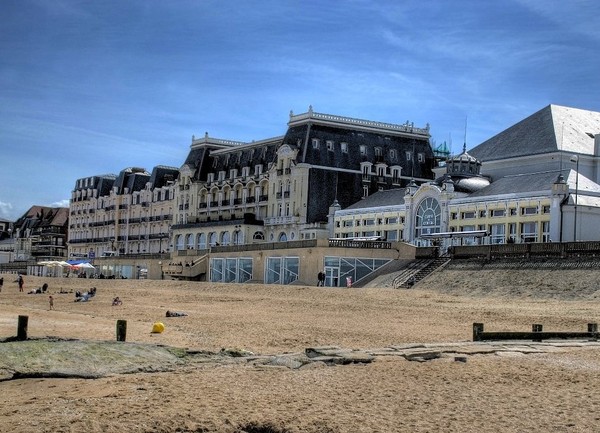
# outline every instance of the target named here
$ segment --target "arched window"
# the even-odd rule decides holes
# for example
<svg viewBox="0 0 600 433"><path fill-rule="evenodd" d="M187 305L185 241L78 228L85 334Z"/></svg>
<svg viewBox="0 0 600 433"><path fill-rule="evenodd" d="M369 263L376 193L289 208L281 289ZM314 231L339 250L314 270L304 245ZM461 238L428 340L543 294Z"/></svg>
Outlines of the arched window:
<svg viewBox="0 0 600 433"><path fill-rule="evenodd" d="M187 249L193 249L194 247L194 236L193 234L190 234L186 235L186 243Z"/></svg>
<svg viewBox="0 0 600 433"><path fill-rule="evenodd" d="M416 230L416 236L417 238L424 234L439 233L441 228L441 208L438 201L435 199L430 197L421 201L417 209L415 226Z"/></svg>
<svg viewBox="0 0 600 433"><path fill-rule="evenodd" d="M217 234L214 232L213 232L209 234L209 245L211 246L215 246L217 243Z"/></svg>
<svg viewBox="0 0 600 433"><path fill-rule="evenodd" d="M179 250L184 250L185 248L184 240L184 236L182 235L177 235L176 238L176 249Z"/></svg>
<svg viewBox="0 0 600 433"><path fill-rule="evenodd" d="M243 245L244 243L244 239L243 232L239 230L237 230L233 232L232 241L234 245Z"/></svg>
<svg viewBox="0 0 600 433"><path fill-rule="evenodd" d="M206 249L207 245L206 244L206 235L203 233L199 233L197 236L197 249Z"/></svg>
<svg viewBox="0 0 600 433"><path fill-rule="evenodd" d="M281 242L286 242L287 240L287 236L285 232L283 232L279 234L278 241Z"/></svg>
<svg viewBox="0 0 600 433"><path fill-rule="evenodd" d="M258 231L256 232L255 232L253 236L253 240L264 240L264 236L263 232Z"/></svg>
<svg viewBox="0 0 600 433"><path fill-rule="evenodd" d="M225 231L221 233L221 245L229 245L230 241L230 233L226 231Z"/></svg>

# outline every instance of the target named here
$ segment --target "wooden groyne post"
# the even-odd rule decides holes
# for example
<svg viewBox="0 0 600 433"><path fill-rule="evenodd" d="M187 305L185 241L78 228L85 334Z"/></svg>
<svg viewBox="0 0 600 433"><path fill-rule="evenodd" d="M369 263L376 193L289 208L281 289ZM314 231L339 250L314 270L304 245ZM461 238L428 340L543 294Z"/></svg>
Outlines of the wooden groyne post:
<svg viewBox="0 0 600 433"><path fill-rule="evenodd" d="M125 320L117 320L116 327L116 337L117 341L126 341L127 321Z"/></svg>
<svg viewBox="0 0 600 433"><path fill-rule="evenodd" d="M17 340L22 341L26 340L27 338L28 326L28 316L20 315L18 317L17 339Z"/></svg>
<svg viewBox="0 0 600 433"><path fill-rule="evenodd" d="M505 331L495 332L490 332L484 331L484 323L473 323L473 341L524 340L531 340L537 342L550 339L583 339L598 340L599 336L597 323L587 323L587 332L566 332L556 331L544 332L542 324L532 324L532 332L509 332Z"/></svg>

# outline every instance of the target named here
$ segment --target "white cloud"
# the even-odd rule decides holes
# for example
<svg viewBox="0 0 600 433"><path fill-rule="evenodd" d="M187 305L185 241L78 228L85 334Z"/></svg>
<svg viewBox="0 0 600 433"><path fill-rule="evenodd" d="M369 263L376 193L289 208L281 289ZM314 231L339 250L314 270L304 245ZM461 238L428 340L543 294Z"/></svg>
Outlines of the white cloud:
<svg viewBox="0 0 600 433"><path fill-rule="evenodd" d="M0 201L0 217L6 219L11 219L12 216L13 206L11 203L7 203Z"/></svg>
<svg viewBox="0 0 600 433"><path fill-rule="evenodd" d="M64 199L53 203L48 206L50 207L64 207L68 208L70 205L70 200L68 199Z"/></svg>

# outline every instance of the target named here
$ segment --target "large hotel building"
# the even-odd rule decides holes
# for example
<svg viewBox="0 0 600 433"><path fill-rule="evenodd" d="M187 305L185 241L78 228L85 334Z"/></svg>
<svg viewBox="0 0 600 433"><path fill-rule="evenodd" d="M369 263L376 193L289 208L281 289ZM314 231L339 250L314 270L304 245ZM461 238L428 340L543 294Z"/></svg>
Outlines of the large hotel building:
<svg viewBox="0 0 600 433"><path fill-rule="evenodd" d="M319 269L327 270L330 285L343 285L343 275L351 274L356 279L401 257L407 246L434 246L443 253L451 245L521 243L584 240L600 240L600 233L595 228L600 218L600 113L553 105L548 106L466 152L466 144L459 155L450 155L445 145L434 149L430 144L429 125L418 127L410 123L392 124L317 113L310 108L305 114L290 114L286 134L246 144L209 137L193 138L187 158L179 168L156 166L151 173L142 168L127 168L117 175L99 175L77 180L71 198L69 230L70 257L101 258L108 272L117 272L105 257L118 256L123 264L129 256L138 265L122 265L118 272L135 278L135 268L149 268L155 254L154 276L218 281L309 282ZM349 249L347 241L385 241L385 249L376 243L370 252Z"/></svg>

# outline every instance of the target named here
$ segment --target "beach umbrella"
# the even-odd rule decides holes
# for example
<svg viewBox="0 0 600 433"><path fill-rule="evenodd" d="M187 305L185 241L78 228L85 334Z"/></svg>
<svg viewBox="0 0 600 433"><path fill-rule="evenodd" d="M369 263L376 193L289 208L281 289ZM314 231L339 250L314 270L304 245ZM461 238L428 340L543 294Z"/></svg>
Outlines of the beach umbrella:
<svg viewBox="0 0 600 433"><path fill-rule="evenodd" d="M95 269L95 267L89 263L80 263L82 264L75 265L73 266L79 269Z"/></svg>

